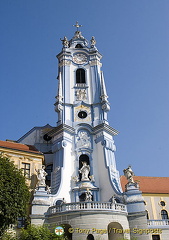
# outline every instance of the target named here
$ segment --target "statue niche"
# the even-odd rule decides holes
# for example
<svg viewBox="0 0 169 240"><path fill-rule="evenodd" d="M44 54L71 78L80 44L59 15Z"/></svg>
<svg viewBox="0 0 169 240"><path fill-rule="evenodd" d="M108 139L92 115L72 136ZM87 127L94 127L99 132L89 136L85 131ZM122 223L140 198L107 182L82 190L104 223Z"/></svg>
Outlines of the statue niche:
<svg viewBox="0 0 169 240"><path fill-rule="evenodd" d="M83 154L79 157L79 177L80 181L89 181L90 170L89 157L87 155Z"/></svg>

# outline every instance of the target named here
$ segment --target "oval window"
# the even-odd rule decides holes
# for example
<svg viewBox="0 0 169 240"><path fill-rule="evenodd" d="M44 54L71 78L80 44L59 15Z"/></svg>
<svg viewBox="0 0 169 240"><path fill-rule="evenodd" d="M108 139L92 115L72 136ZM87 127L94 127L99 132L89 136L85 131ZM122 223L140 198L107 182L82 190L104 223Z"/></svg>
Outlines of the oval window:
<svg viewBox="0 0 169 240"><path fill-rule="evenodd" d="M160 205L163 206L165 206L166 205L164 201L160 201Z"/></svg>
<svg viewBox="0 0 169 240"><path fill-rule="evenodd" d="M78 113L78 117L83 119L87 117L87 112L83 111L81 111Z"/></svg>

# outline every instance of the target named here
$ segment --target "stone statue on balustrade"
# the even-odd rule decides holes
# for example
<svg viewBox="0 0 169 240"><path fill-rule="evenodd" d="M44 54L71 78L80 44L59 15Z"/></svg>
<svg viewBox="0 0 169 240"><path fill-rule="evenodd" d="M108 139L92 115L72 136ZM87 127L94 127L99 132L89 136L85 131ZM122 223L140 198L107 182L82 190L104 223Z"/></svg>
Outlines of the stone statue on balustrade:
<svg viewBox="0 0 169 240"><path fill-rule="evenodd" d="M37 186L46 186L45 182L46 178L47 174L48 175L45 170L45 166L43 165L42 164L42 168L37 170L35 168L35 170L37 173L37 180L38 178Z"/></svg>
<svg viewBox="0 0 169 240"><path fill-rule="evenodd" d="M112 204L118 203L116 201L116 200L115 196L113 195L110 200Z"/></svg>
<svg viewBox="0 0 169 240"><path fill-rule="evenodd" d="M128 168L123 170L125 178L126 177L128 181L128 183L135 183L133 178L134 174L134 172L132 170L130 165L129 164Z"/></svg>

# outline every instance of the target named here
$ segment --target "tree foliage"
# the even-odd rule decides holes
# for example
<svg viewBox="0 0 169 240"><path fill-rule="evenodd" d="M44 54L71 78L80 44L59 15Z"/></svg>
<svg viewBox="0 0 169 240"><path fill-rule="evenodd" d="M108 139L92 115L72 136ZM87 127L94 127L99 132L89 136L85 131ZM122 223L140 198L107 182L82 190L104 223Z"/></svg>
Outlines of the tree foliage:
<svg viewBox="0 0 169 240"><path fill-rule="evenodd" d="M30 225L26 228L28 229L22 229L18 238L20 240L48 240L53 239L53 235L47 227L43 226L38 226Z"/></svg>
<svg viewBox="0 0 169 240"><path fill-rule="evenodd" d="M6 229L7 229L10 224L14 224L19 216L25 216L26 212L27 204L29 200L29 190L25 182L25 178L22 174L20 169L19 171L9 159L0 155L0 237Z"/></svg>
<svg viewBox="0 0 169 240"><path fill-rule="evenodd" d="M68 238L63 236L56 236L55 232L54 234L54 229L52 230L46 225L39 226L33 225L27 225L26 229L22 228L17 236L15 236L9 233L4 234L2 238L2 240L68 240Z"/></svg>

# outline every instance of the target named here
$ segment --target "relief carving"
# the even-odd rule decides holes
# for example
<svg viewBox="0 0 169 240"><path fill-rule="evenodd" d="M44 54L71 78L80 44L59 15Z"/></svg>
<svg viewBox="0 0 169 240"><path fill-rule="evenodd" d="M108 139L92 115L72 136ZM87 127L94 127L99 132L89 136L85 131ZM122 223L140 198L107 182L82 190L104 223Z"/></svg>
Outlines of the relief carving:
<svg viewBox="0 0 169 240"><path fill-rule="evenodd" d="M84 89L77 89L76 92L76 100L86 100L87 98L86 94L87 96L86 91L85 89Z"/></svg>
<svg viewBox="0 0 169 240"><path fill-rule="evenodd" d="M85 131L79 131L77 139L77 145L78 149L80 147L90 148L91 146L90 138L87 132Z"/></svg>

